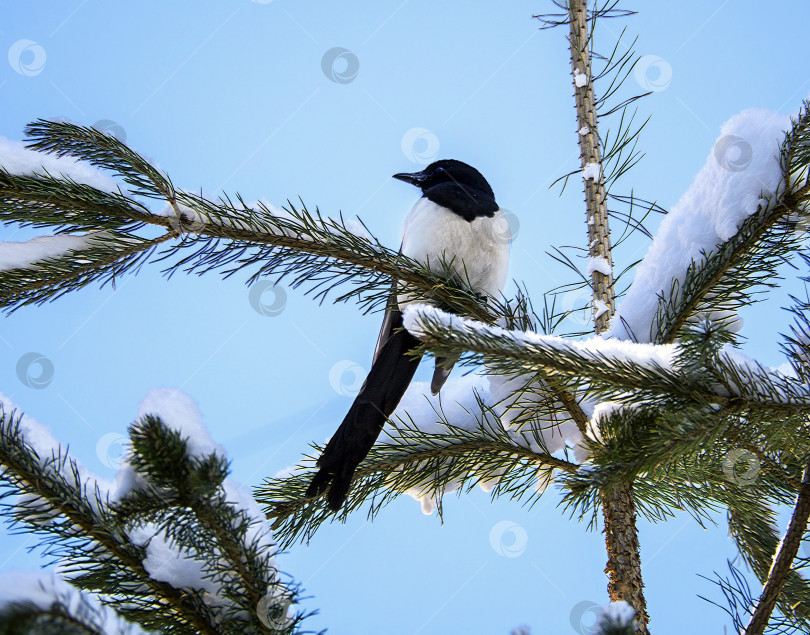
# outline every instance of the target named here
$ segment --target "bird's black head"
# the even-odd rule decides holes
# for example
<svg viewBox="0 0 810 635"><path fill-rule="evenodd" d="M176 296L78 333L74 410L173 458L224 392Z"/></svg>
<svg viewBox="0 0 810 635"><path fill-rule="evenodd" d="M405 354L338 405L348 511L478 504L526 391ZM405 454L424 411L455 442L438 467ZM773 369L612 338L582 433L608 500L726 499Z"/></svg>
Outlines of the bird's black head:
<svg viewBox="0 0 810 635"><path fill-rule="evenodd" d="M440 160L428 165L422 172L394 174L393 178L412 184L420 188L424 197L441 206L447 208L470 222L479 217L492 217L499 207L495 200L493 191L486 179L472 166L457 160Z"/></svg>
<svg viewBox="0 0 810 635"><path fill-rule="evenodd" d="M446 183L452 183L479 191L494 199L494 194L490 185L479 171L467 164L458 160L444 159L432 163L420 172L412 173L398 173L392 177L419 187L425 193L433 187Z"/></svg>

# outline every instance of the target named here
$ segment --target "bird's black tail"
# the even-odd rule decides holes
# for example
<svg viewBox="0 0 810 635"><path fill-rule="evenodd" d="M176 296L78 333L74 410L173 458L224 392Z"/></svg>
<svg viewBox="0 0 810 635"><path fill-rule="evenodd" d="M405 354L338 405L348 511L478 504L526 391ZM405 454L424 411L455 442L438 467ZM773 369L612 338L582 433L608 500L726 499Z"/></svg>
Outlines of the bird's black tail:
<svg viewBox="0 0 810 635"><path fill-rule="evenodd" d="M419 347L420 341L402 328L402 319L400 314L394 331L379 351L365 382L339 428L329 441L317 462L320 469L309 485L306 495L310 497L321 495L328 488L327 501L331 510L338 511L346 499L354 472L376 441L386 421L396 408L412 379L422 357L406 354Z"/></svg>

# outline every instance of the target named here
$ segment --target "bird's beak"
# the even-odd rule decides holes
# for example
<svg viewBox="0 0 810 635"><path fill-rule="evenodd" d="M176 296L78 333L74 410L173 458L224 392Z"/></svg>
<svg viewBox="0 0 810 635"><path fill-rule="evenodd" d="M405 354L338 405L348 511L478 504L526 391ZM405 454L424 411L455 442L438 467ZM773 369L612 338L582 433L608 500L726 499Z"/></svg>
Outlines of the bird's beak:
<svg viewBox="0 0 810 635"><path fill-rule="evenodd" d="M417 172L415 173L400 173L394 174L392 178L394 178L413 185L420 188L425 179L425 175L424 172Z"/></svg>

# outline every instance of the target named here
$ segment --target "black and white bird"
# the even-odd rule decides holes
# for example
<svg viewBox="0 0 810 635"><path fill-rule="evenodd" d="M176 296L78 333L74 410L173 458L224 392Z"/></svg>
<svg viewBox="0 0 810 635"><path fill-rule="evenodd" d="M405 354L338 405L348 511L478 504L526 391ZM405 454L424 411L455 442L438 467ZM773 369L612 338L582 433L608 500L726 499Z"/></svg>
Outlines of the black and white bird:
<svg viewBox="0 0 810 635"><path fill-rule="evenodd" d="M415 260L435 273L452 276L479 296L499 299L508 273L510 236L506 217L496 202L490 185L475 168L456 160L438 160L420 172L394 174L394 178L419 187L423 194L408 214L403 227L401 253ZM327 502L332 511L338 511L346 499L355 470L374 444L388 418L396 408L409 385L421 360L421 356L408 354L419 347L420 341L403 328L402 309L414 299L394 283L369 373L345 418L326 446L317 462L319 470L309 485L307 497L319 496L328 489ZM440 391L457 359L437 358L431 388L434 395Z"/></svg>

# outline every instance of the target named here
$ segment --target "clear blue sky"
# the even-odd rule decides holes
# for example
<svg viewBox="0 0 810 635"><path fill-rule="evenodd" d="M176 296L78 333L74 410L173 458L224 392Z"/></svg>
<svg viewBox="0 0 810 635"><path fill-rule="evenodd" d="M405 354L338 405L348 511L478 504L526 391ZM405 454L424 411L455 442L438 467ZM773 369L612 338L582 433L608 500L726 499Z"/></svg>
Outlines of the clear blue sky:
<svg viewBox="0 0 810 635"><path fill-rule="evenodd" d="M584 245L586 236L580 184L573 181L562 198L548 184L577 165L576 130L565 32L540 30L531 15L551 10L551 2L352 2L137 2L0 1L0 47L9 60L0 59L0 135L15 139L34 118L64 117L87 124L111 119L133 147L158 162L179 187L282 202L299 198L326 214L360 215L381 241L397 246L401 222L417 193L389 176L418 169L420 158L459 158L480 168L520 225L512 254L511 276L526 283L535 296L571 278L544 253L552 245ZM0 321L0 391L54 431L93 470L111 477L124 431L150 387L178 386L197 400L214 438L229 450L236 480L252 486L297 461L311 440L323 441L336 428L351 401L330 383L330 371L343 360L368 368L380 316L361 316L353 306L322 306L290 289L281 314L266 318L252 309L243 279L176 276L167 283L154 265L120 281L116 290L91 287L40 308L26 308ZM341 634L501 633L525 623L536 633L587 633L589 614L577 631L570 621L583 602L605 603L604 538L562 513L552 490L531 510L477 492L446 500L444 524L420 513L418 503L402 497L370 524L362 515L322 529L308 546L296 546L280 562L313 595L305 607L322 611L308 625ZM678 3L639 3L640 16L606 24L600 38L608 49L623 26L639 36L638 53L662 58L646 77L662 88L641 104L641 113L653 115L639 146L647 155L624 185L671 208L704 163L724 121L746 107L794 112L810 91L810 63L795 44L805 41L810 8L804 0L773 3L685 0ZM696 595L720 596L699 574L722 570L735 553L724 522L707 530L681 515L657 526L641 523L642 558L652 630L660 635L688 632L723 633L725 614ZM772 366L784 361L774 341L789 319L777 308L787 292L780 288L769 307L746 312L747 353ZM16 362L28 352L39 352L53 362L54 378L44 389L27 388L16 375ZM0 569L33 568L41 561L27 552L29 537L2 537ZM491 545L504 520L527 540L516 557L505 557ZM645 253L641 240L614 254L619 269ZM337 46L349 51L333 63L331 80L323 70L325 54ZM33 233L3 227L0 240L24 240Z"/></svg>

